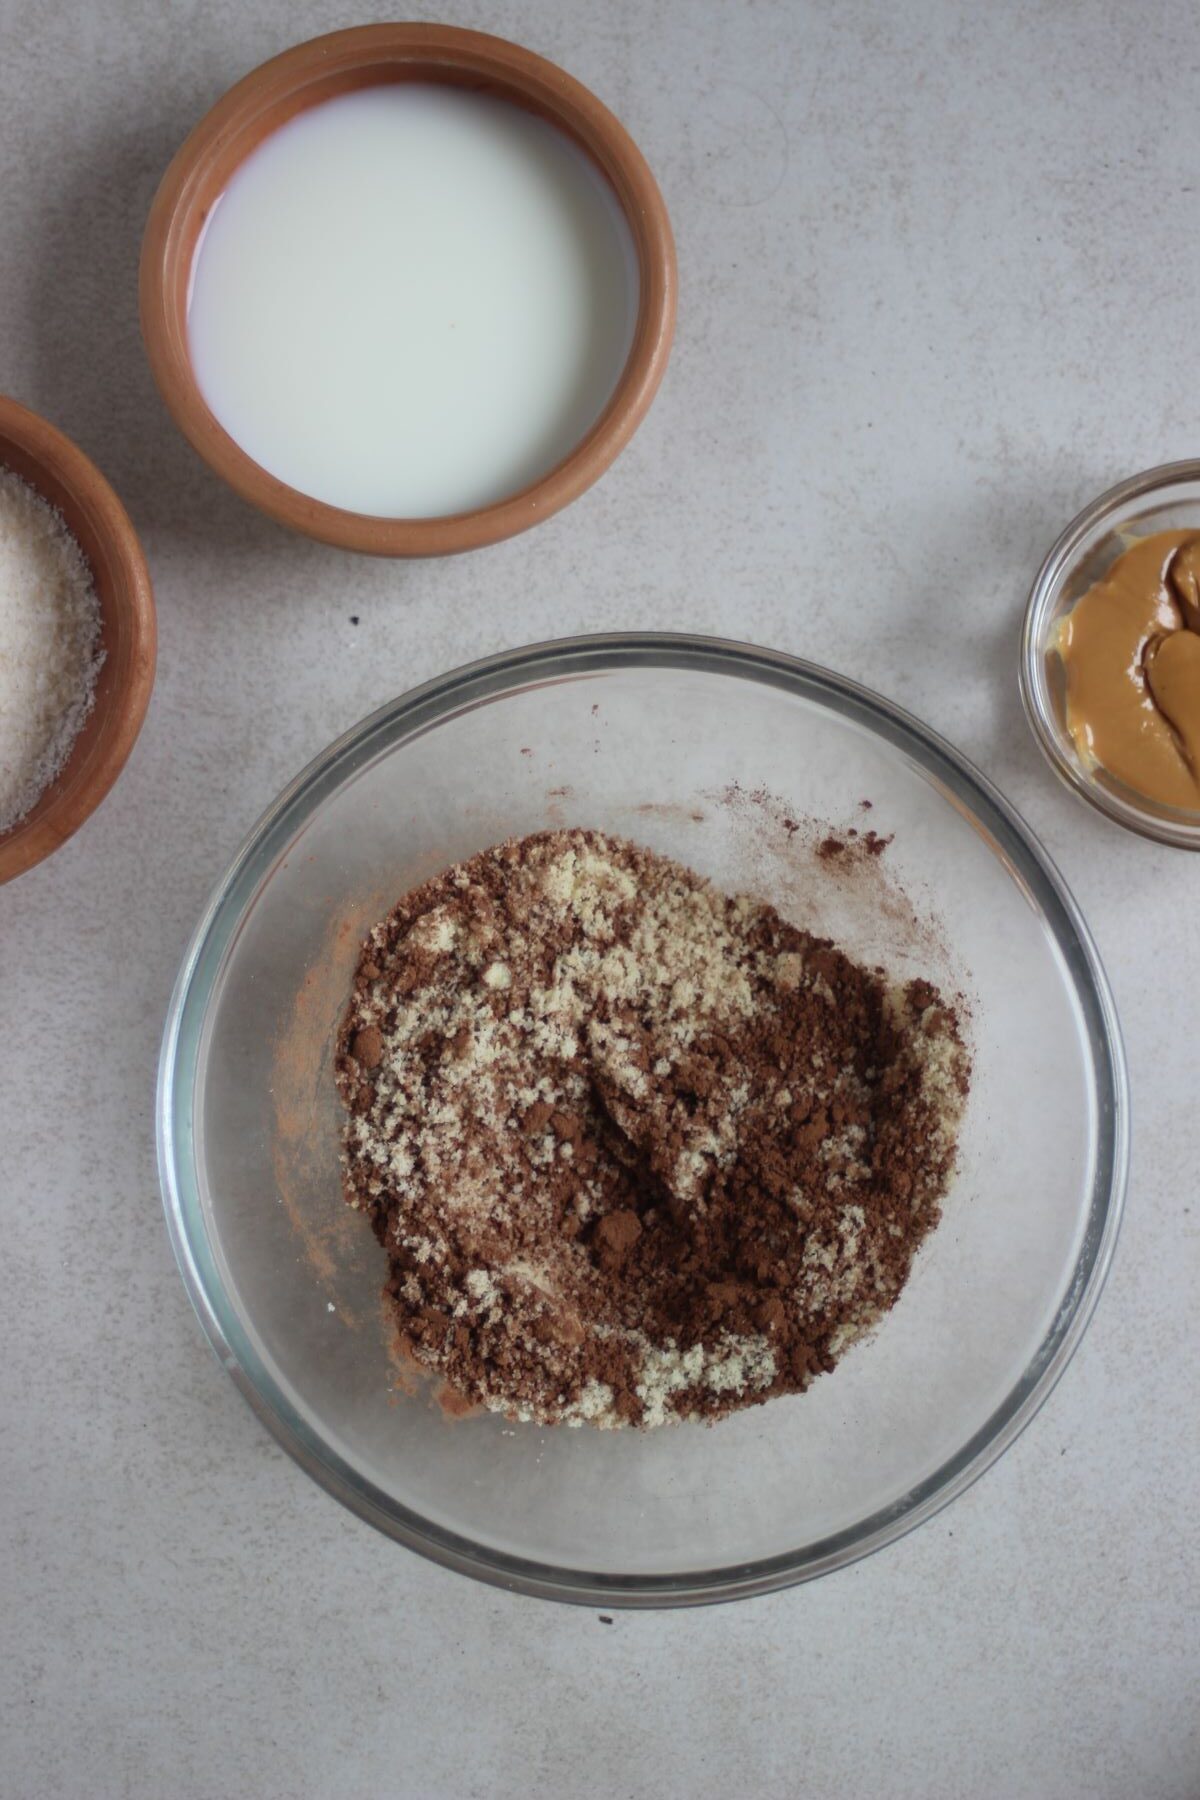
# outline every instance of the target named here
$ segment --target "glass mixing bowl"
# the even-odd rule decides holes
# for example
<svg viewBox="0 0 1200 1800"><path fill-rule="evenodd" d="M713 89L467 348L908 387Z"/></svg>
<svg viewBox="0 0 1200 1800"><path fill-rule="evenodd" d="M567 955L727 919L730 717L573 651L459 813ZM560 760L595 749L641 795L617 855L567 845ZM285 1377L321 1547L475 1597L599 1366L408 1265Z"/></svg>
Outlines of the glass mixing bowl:
<svg viewBox="0 0 1200 1800"><path fill-rule="evenodd" d="M590 637L518 650L431 681L371 716L309 765L261 819L212 897L187 951L167 1022L159 1077L159 1158L168 1224L186 1285L211 1341L247 1399L299 1464L364 1519L441 1563L516 1590L595 1605L666 1605L760 1593L840 1566L896 1538L958 1494L1009 1445L1049 1392L1083 1334L1113 1252L1127 1168L1126 1073L1111 996L1083 921L1053 867L1004 799L953 750L896 708L836 675L769 651L683 636ZM924 972L967 997L974 1071L955 1184L894 1311L805 1395L774 1400L711 1427L692 1423L648 1433L539 1428L485 1415L452 1421L401 1376L381 1298L385 1260L365 1221L341 1202L331 1048L363 933L402 893L441 868L507 836L574 823L632 836L734 887L764 895L796 922L902 974ZM866 828L895 838L884 856L866 853ZM828 831L850 848L819 853Z"/></svg>

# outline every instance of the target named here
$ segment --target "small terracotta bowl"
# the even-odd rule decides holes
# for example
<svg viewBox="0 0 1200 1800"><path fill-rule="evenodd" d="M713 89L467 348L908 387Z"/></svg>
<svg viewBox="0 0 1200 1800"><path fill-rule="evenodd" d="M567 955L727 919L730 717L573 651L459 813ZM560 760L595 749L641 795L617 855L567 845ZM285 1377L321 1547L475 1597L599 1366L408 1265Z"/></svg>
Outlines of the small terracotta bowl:
<svg viewBox="0 0 1200 1800"><path fill-rule="evenodd" d="M143 335L154 378L177 424L203 458L243 497L284 525L339 547L387 556L433 556L472 549L513 536L573 501L605 471L631 437L653 400L666 366L674 325L676 297L675 251L667 212L652 173L623 126L593 94L561 69L522 47L484 33L420 23L382 24L342 30L298 45L251 72L224 96L192 132L168 168L150 210L140 259L140 304ZM364 515L315 500L273 476L251 458L219 424L197 389L188 350L187 305L193 258L207 215L240 164L269 133L315 103L358 89L401 81L441 82L503 97L554 123L586 151L607 176L628 219L638 260L641 294L633 341L623 372L602 416L569 455L541 479L496 504L454 515L414 519Z"/></svg>
<svg viewBox="0 0 1200 1800"><path fill-rule="evenodd" d="M113 786L139 734L153 685L156 656L156 619L152 589L145 559L131 521L109 483L82 451L52 425L14 400L0 397L0 467L16 473L60 511L90 566L99 600L104 661L97 678L94 703L61 771L24 818L0 836L0 884L13 879L49 855L82 825Z"/></svg>

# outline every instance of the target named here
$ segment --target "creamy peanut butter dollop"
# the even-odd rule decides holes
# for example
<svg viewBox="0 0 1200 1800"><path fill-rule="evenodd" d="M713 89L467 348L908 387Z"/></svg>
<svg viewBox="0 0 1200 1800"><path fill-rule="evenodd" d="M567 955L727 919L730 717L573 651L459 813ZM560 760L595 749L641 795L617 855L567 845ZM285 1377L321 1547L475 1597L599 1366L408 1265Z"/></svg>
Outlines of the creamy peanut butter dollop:
<svg viewBox="0 0 1200 1800"><path fill-rule="evenodd" d="M1066 723L1081 756L1154 802L1186 810L1200 811L1200 531L1162 531L1134 543L1077 602L1058 627L1055 645L1066 675Z"/></svg>

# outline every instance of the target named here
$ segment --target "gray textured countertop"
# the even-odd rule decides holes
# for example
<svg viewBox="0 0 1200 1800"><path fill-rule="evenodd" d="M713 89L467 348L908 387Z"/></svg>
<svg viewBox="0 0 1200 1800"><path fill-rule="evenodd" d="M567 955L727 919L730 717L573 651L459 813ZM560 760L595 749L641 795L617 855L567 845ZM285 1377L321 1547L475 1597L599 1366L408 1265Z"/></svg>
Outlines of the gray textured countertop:
<svg viewBox="0 0 1200 1800"><path fill-rule="evenodd" d="M1033 569L1065 521L1100 488L1145 465L1194 454L1200 242L1200 24L1190 0L1006 5L594 0L448 6L446 17L525 40L591 84L631 128L660 179L679 239L679 338L661 397L628 453L582 502L513 544L443 564L375 564L291 538L227 494L179 438L155 395L138 343L134 274L141 226L159 174L188 128L234 78L290 42L354 17L305 0L246 6L111 0L28 8L2 0L0 26L0 385L73 434L118 487L144 539L160 604L160 676L146 729L122 781L97 816L53 859L0 893L0 1212L4 1233L0 1368L0 1791L6 1796L414 1796L881 1796L1192 1797L1200 1791L1197 1490L1200 1485L1195 1057L1200 996L1196 862L1123 836L1058 789L1026 732L1014 681L1018 618ZM683 1614L598 1616L509 1597L423 1564L340 1510L274 1447L210 1355L176 1274L161 1219L153 1152L153 1084L159 1033L176 965L201 902L248 825L285 780L335 734L399 690L476 655L536 638L602 627L688 628L744 637L831 663L912 708L974 757L1026 814L1073 886L1106 958L1126 1032L1136 1112L1132 1185L1117 1261L1091 1331L1056 1393L1015 1447L971 1492L911 1537L841 1574L766 1600Z"/></svg>

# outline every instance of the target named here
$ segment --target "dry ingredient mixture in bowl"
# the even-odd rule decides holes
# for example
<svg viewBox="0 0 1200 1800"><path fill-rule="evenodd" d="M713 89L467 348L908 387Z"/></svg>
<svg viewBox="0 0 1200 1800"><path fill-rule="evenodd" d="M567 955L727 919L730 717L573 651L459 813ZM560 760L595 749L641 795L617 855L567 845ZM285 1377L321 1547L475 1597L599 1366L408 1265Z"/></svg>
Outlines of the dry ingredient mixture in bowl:
<svg viewBox="0 0 1200 1800"><path fill-rule="evenodd" d="M890 981L746 895L729 896L681 864L621 839L577 828L511 840L455 866L409 895L368 935L338 1044L337 1084L350 1116L345 1131L346 1198L369 1215L389 1261L387 1289L405 1357L445 1378L448 1396L531 1422L647 1427L723 1414L804 1388L894 1304L947 1187L970 1069L954 1008L927 980Z"/></svg>

